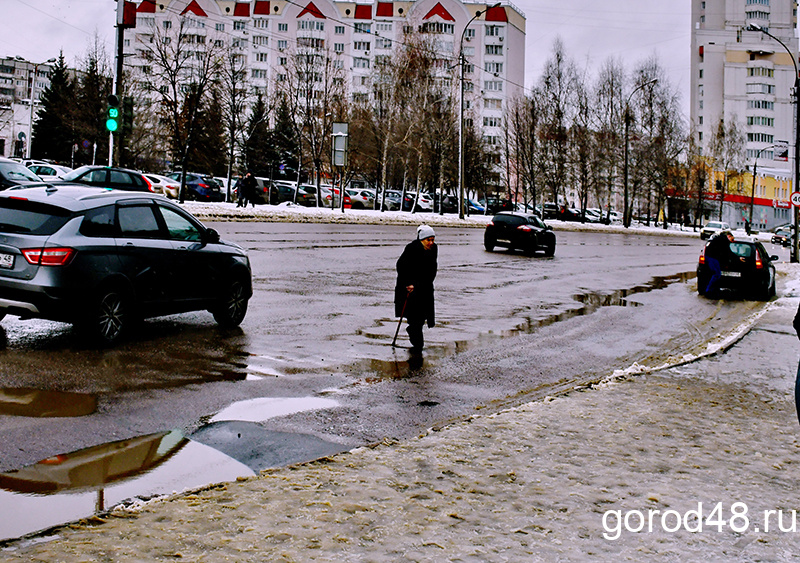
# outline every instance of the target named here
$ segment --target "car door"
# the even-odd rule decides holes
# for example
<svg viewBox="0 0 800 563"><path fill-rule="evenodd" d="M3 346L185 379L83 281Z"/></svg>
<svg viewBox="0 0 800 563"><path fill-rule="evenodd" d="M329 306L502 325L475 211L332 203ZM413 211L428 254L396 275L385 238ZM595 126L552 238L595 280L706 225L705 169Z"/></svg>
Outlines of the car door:
<svg viewBox="0 0 800 563"><path fill-rule="evenodd" d="M187 306L194 307L188 303L206 301L216 298L220 280L225 273L222 269L225 256L219 251L219 244L208 241L203 227L179 210L167 205L157 205L166 228L173 250L172 266L175 271L175 281L181 289L181 299L187 301Z"/></svg>
<svg viewBox="0 0 800 563"><path fill-rule="evenodd" d="M117 206L117 234L116 244L122 272L132 284L136 299L143 309L144 314L155 314L170 308L171 301L182 298L181 289L177 283L173 244L160 224L153 203L149 201L140 200L136 201L120 202Z"/></svg>

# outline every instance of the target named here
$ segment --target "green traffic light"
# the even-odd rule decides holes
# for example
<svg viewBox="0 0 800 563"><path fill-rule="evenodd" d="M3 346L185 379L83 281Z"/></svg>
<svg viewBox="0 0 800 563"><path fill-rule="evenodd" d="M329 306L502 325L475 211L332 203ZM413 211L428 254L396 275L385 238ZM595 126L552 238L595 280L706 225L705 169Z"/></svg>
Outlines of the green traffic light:
<svg viewBox="0 0 800 563"><path fill-rule="evenodd" d="M107 130L113 132L117 130L118 128L118 123L116 119L110 118L106 121L106 126Z"/></svg>
<svg viewBox="0 0 800 563"><path fill-rule="evenodd" d="M110 118L116 118L119 116L119 112L118 108L114 107L110 107L108 110L108 114Z"/></svg>

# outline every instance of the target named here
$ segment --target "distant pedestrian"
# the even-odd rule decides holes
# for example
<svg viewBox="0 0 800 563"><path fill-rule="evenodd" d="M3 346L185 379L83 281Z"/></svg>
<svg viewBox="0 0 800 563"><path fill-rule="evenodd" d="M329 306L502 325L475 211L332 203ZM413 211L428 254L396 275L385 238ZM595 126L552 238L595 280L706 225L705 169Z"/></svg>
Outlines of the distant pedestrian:
<svg viewBox="0 0 800 563"><path fill-rule="evenodd" d="M704 253L705 261L711 273L704 294L710 298L718 298L720 290L719 285L722 275L722 269L730 263L734 256L730 248L730 243L734 241L734 237L730 231L722 231L713 237L706 245Z"/></svg>
<svg viewBox="0 0 800 563"><path fill-rule="evenodd" d="M404 310L408 324L407 328L412 352L420 352L424 346L423 329L425 323L431 329L435 324L434 287L433 283L438 270L438 248L435 242L435 233L432 227L422 224L417 230L417 238L406 246L396 265L397 277L395 292L395 316L402 316Z"/></svg>
<svg viewBox="0 0 800 563"><path fill-rule="evenodd" d="M252 172L248 171L239 183L239 190L237 207L246 207L248 203L251 203L254 208L255 206L255 195L257 187L257 181Z"/></svg>

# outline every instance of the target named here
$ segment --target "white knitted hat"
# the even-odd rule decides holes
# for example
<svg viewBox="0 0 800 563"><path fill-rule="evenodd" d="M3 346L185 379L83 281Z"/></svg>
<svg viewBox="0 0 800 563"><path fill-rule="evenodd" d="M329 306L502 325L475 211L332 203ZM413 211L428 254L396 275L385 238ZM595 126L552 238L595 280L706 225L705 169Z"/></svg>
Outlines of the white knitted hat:
<svg viewBox="0 0 800 563"><path fill-rule="evenodd" d="M433 228L428 225L423 224L418 227L417 231L419 240L423 240L430 237L435 237L435 233Z"/></svg>

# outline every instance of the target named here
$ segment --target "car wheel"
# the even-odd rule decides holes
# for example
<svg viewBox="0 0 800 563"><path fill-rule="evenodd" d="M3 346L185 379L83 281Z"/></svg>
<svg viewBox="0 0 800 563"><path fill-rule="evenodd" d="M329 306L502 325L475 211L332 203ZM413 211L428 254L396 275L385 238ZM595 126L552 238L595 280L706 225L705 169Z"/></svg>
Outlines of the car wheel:
<svg viewBox="0 0 800 563"><path fill-rule="evenodd" d="M486 251L491 252L494 250L496 243L495 239L487 238L484 241L484 246Z"/></svg>
<svg viewBox="0 0 800 563"><path fill-rule="evenodd" d="M237 279L232 281L224 291L223 296L215 308L211 311L216 322L223 327L230 328L240 325L244 319L246 314L249 297L247 293L246 286L241 280Z"/></svg>
<svg viewBox="0 0 800 563"><path fill-rule="evenodd" d="M553 257L555 253L556 247L555 243L552 243L546 247L545 252L545 256L549 257Z"/></svg>
<svg viewBox="0 0 800 563"><path fill-rule="evenodd" d="M128 296L122 290L115 288L102 289L99 296L93 303L89 313L83 321L83 327L88 333L89 337L100 345L109 346L116 344L124 337L133 321L133 315Z"/></svg>

